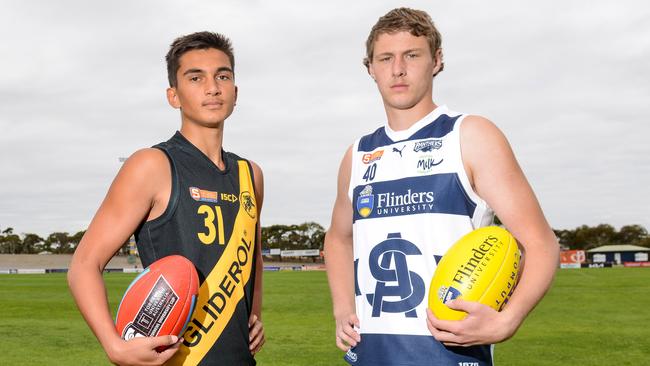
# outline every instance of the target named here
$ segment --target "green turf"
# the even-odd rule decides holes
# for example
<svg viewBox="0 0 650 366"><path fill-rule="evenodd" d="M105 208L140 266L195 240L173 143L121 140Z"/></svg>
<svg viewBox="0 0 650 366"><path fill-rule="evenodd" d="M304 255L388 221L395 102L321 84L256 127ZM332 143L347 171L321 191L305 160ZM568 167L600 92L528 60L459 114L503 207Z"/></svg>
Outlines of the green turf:
<svg viewBox="0 0 650 366"><path fill-rule="evenodd" d="M650 268L615 268L610 269L576 269L559 271L554 287L513 338L496 347L496 366L521 365L650 365ZM4 335L0 343L0 365L105 365L109 364L97 342L79 314L68 292L64 274L48 274L44 275L0 275L0 334ZM324 272L265 272L264 320L267 337L267 344L257 358L259 365L342 365L341 354L334 344L334 330L328 289ZM122 293L135 276L128 274L107 274L105 278L112 308L116 308Z"/></svg>

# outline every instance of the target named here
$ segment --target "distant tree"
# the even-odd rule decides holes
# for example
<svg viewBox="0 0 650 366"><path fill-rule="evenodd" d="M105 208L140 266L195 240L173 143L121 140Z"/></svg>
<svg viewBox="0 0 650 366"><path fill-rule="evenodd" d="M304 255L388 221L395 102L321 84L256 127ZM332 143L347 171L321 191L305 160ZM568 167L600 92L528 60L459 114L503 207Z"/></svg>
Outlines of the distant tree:
<svg viewBox="0 0 650 366"><path fill-rule="evenodd" d="M325 232L322 226L314 222L307 222L299 225L273 225L262 228L262 245L266 248L276 248L288 250L311 249L322 249L324 236Z"/></svg>
<svg viewBox="0 0 650 366"><path fill-rule="evenodd" d="M616 242L620 244L628 244L639 245L643 243L648 237L648 232L643 226L639 225L628 225L620 227L621 228L616 235Z"/></svg>
<svg viewBox="0 0 650 366"><path fill-rule="evenodd" d="M29 254L38 253L41 249L43 245L44 239L36 234L28 233L23 236L22 242L22 254Z"/></svg>
<svg viewBox="0 0 650 366"><path fill-rule="evenodd" d="M2 235L0 235L0 253L7 254L17 254L22 252L22 242L19 236L13 233L13 228L9 227L2 231Z"/></svg>
<svg viewBox="0 0 650 366"><path fill-rule="evenodd" d="M52 233L46 238L45 243L51 252L58 254L72 253L74 250L71 243L71 238L67 232L56 232Z"/></svg>
<svg viewBox="0 0 650 366"><path fill-rule="evenodd" d="M85 230L75 233L73 236L69 237L70 251L73 252L75 251L81 240L86 231Z"/></svg>

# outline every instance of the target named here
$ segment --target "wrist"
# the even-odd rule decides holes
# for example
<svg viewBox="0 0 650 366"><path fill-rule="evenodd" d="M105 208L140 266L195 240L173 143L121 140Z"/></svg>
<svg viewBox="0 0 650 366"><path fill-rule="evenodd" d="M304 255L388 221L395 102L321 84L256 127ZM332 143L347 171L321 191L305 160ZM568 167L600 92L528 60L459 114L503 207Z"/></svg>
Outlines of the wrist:
<svg viewBox="0 0 650 366"><path fill-rule="evenodd" d="M105 341L102 345L104 349L107 356L112 363L118 364L121 359L122 351L122 347L125 341L119 337L112 337Z"/></svg>
<svg viewBox="0 0 650 366"><path fill-rule="evenodd" d="M502 336L499 342L505 341L513 336L525 318L519 313L513 309L508 310L504 309L500 314L502 320L500 328L503 330Z"/></svg>

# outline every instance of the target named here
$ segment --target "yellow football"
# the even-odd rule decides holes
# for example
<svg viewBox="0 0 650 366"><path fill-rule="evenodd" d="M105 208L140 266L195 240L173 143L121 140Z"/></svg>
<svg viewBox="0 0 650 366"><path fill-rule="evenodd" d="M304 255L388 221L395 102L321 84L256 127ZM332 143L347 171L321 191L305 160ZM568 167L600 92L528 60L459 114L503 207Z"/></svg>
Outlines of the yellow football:
<svg viewBox="0 0 650 366"><path fill-rule="evenodd" d="M482 303L500 311L511 295L518 280L521 254L515 239L509 232L502 228L494 226L490 226L477 229L464 236L453 245L442 258L438 264L430 285L428 303L430 308L436 317L447 320L462 320L468 313L451 309L443 303L456 298Z"/></svg>

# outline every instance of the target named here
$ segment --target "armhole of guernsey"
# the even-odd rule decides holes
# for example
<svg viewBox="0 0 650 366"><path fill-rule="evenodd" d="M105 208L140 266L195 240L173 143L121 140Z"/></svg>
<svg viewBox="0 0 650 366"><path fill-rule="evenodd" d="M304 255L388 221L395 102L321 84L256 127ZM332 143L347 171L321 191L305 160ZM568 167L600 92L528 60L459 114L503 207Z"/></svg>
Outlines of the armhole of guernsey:
<svg viewBox="0 0 650 366"><path fill-rule="evenodd" d="M477 205L476 210L472 218L471 217L474 228L477 228L490 225L493 219L492 210L488 205L474 190L469 180L469 178L465 169L462 152L461 127L467 115L463 114L457 121L452 132L455 136L453 137L457 142L458 154L459 160L458 164L459 168L458 174L459 180L464 192L466 193L469 199Z"/></svg>
<svg viewBox="0 0 650 366"><path fill-rule="evenodd" d="M157 146L153 146L163 152L169 161L170 167L171 190L169 200L164 212L158 217L152 220L145 222L144 226L150 228L154 228L162 225L171 219L178 205L179 197L179 182L178 173L174 162L171 156L166 149L161 148Z"/></svg>
<svg viewBox="0 0 650 366"><path fill-rule="evenodd" d="M348 196L351 202L353 202L353 194L355 186L357 179L358 170L357 165L358 164L357 160L359 145L361 139L357 139L352 146L352 150L350 156L351 161L350 166L350 176L348 188Z"/></svg>

